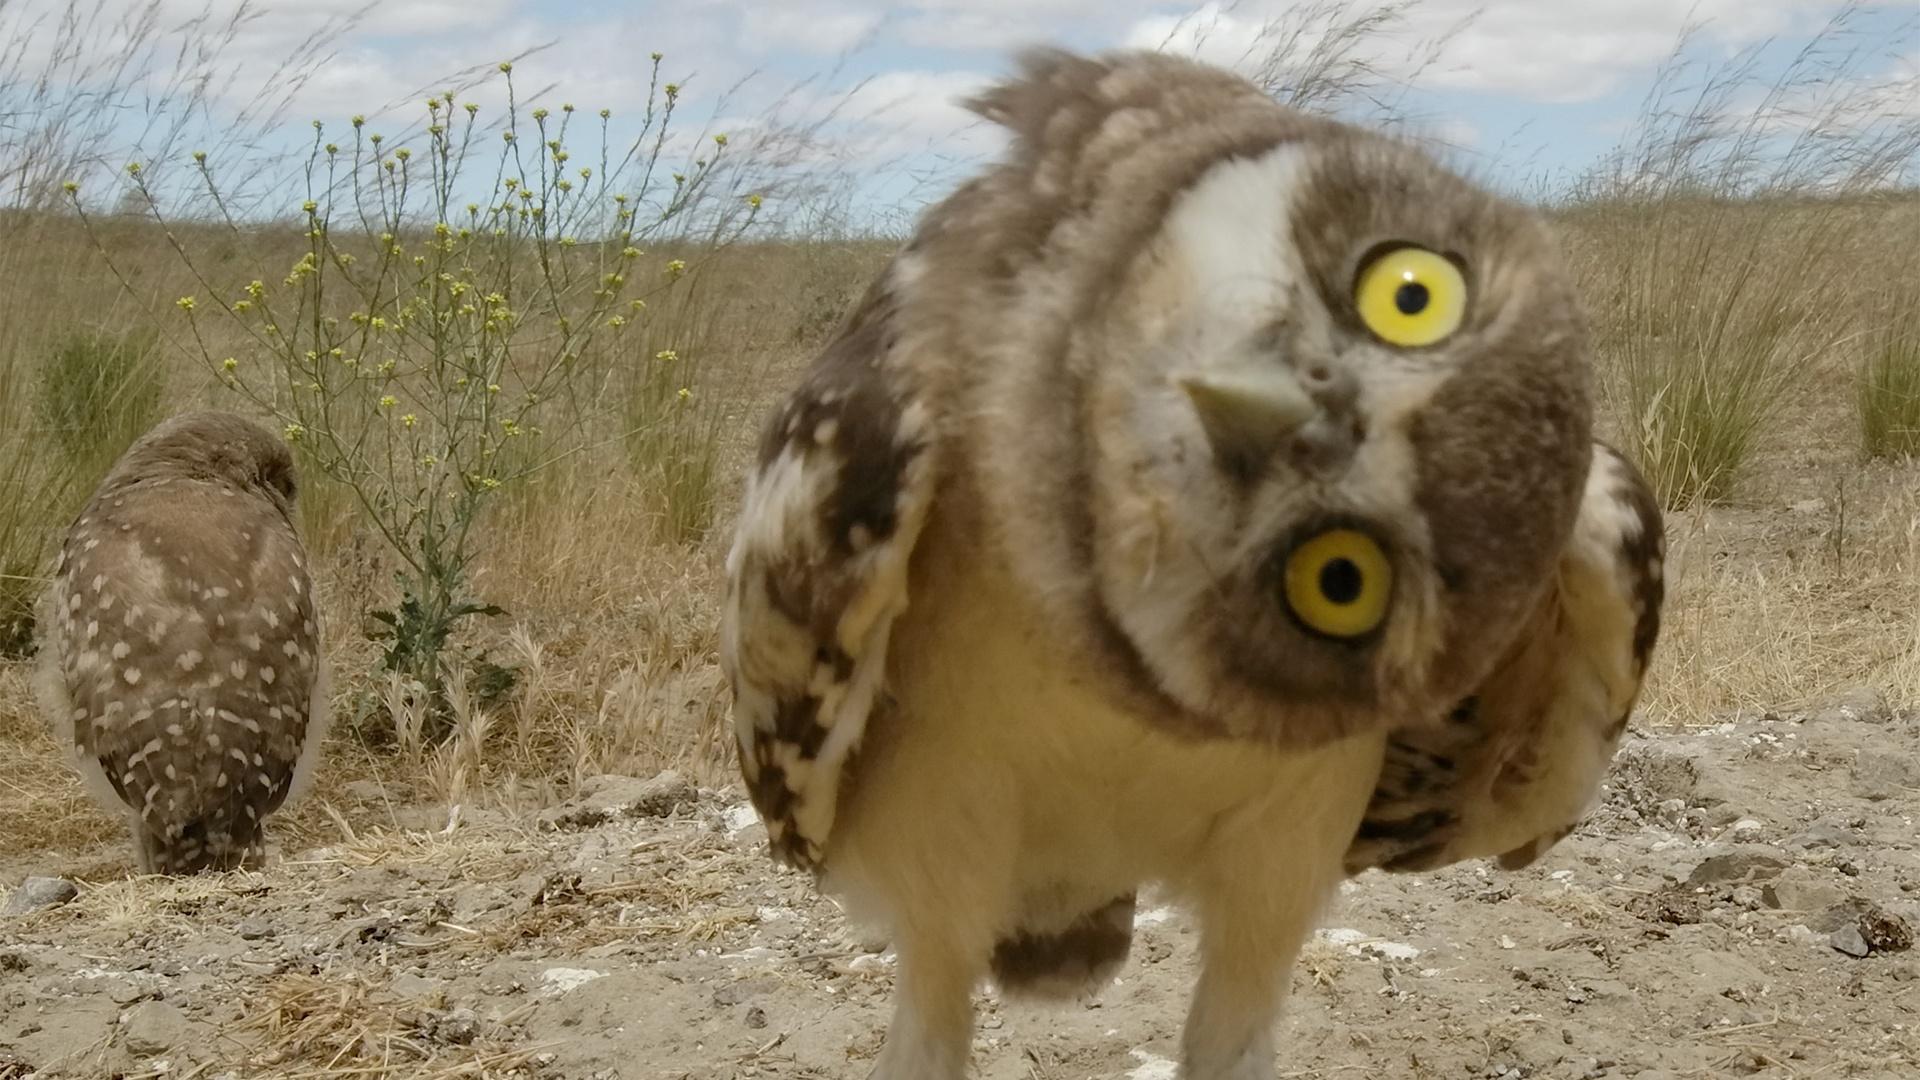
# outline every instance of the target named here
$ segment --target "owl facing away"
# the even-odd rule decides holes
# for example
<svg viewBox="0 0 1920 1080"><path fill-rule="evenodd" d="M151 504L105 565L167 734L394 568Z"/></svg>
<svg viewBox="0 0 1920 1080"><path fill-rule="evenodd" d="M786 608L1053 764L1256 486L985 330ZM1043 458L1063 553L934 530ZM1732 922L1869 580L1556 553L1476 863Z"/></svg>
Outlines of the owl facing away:
<svg viewBox="0 0 1920 1080"><path fill-rule="evenodd" d="M43 709L96 799L129 813L140 871L173 874L259 866L264 858L264 820L306 784L329 718L317 609L307 559L293 523L297 479L288 446L253 421L221 412L194 412L171 417L141 436L111 468L68 531L41 612L38 687Z"/></svg>
<svg viewBox="0 0 1920 1080"><path fill-rule="evenodd" d="M1490 856L1523 865L1572 828L1593 795L1637 693L1657 626L1660 523L1630 465L1592 440L1587 336L1574 289L1541 222L1397 140L1282 107L1233 74L1161 54L1037 51L969 106L1013 135L1006 157L932 208L767 425L728 558L722 633L741 771L777 859L802 869L898 947L894 1015L871 1076L885 1080L961 1080L970 1056L973 988L990 975L1004 993L1056 998L1099 987L1127 956L1138 889L1157 883L1197 917L1200 968L1182 1038L1186 1080L1269 1080L1275 1065L1272 1032L1299 948L1343 877Z"/></svg>

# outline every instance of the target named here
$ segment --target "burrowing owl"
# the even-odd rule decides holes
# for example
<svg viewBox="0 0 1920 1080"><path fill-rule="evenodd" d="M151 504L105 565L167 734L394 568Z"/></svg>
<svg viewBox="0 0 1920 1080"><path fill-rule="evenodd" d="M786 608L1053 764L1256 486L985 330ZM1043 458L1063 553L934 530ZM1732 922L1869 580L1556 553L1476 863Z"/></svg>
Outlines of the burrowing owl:
<svg viewBox="0 0 1920 1080"><path fill-rule="evenodd" d="M958 1080L969 1057L972 988L990 972L1003 991L1054 996L1098 987L1126 956L1138 888L1159 882L1196 912L1202 965L1183 1036L1183 1075L1193 1080L1270 1078L1273 1028L1297 951L1344 873L1492 854L1528 860L1581 814L1638 688L1658 607L1659 522L1631 468L1593 445L1585 323L1551 240L1533 215L1450 174L1412 146L1279 106L1237 76L1166 56L1129 52L1093 59L1043 49L970 106L1014 135L1009 157L934 207L768 425L729 557L722 654L733 688L740 766L777 858L810 871L859 918L883 926L900 952L894 1017L873 1074L885 1080Z"/></svg>
<svg viewBox="0 0 1920 1080"><path fill-rule="evenodd" d="M288 447L267 430L235 415L200 411L167 419L137 440L111 469L68 532L42 612L39 684L43 705L97 798L130 811L139 867L143 872L184 873L258 865L264 854L264 822L310 774L328 716L317 612L307 561L292 521L297 481Z"/></svg>

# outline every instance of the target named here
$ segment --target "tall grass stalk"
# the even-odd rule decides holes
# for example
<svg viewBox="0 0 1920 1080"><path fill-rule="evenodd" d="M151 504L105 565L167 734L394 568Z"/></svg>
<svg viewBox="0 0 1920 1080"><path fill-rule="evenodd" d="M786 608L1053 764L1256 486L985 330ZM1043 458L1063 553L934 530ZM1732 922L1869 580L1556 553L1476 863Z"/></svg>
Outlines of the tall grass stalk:
<svg viewBox="0 0 1920 1080"><path fill-rule="evenodd" d="M1419 114L1410 107L1421 77L1441 61L1450 45L1480 17L1477 8L1455 19L1432 36L1410 40L1408 32L1423 0L1313 0L1285 5L1277 14L1243 13L1241 0L1206 5L1171 20L1156 47L1204 57L1242 73L1277 101L1295 108L1411 133Z"/></svg>
<svg viewBox="0 0 1920 1080"><path fill-rule="evenodd" d="M1920 457L1920 313L1909 306L1868 339L1856 384L1856 400L1863 451L1869 457Z"/></svg>

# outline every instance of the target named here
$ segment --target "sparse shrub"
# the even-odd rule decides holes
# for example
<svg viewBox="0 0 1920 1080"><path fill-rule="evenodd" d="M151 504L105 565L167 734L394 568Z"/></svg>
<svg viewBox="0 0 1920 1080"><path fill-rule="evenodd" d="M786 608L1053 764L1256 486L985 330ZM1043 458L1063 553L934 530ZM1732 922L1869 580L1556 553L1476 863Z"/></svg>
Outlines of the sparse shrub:
<svg viewBox="0 0 1920 1080"><path fill-rule="evenodd" d="M1800 280L1771 264L1786 238L1767 235L1773 230L1790 233L1813 224L1785 220L1747 231L1724 219L1725 211L1705 210L1706 220L1689 220L1682 209L1664 205L1610 208L1623 248L1611 270L1628 279L1600 318L1599 350L1603 366L1603 384L1626 426L1625 442L1652 485L1670 507L1724 500L1733 494L1743 468L1811 361L1842 332L1829 307L1795 287ZM1812 209L1783 213L1819 215Z"/></svg>
<svg viewBox="0 0 1920 1080"><path fill-rule="evenodd" d="M33 651L36 602L44 586L44 563L49 536L47 507L63 504L68 474L57 464L37 463L24 453L8 454L14 448L0 443L0 531L0 659L26 658Z"/></svg>
<svg viewBox="0 0 1920 1080"><path fill-rule="evenodd" d="M1560 217L1576 240L1588 307L1595 317L1602 389L1624 431L1616 432L1669 507L1724 501L1734 494L1745 465L1782 418L1782 409L1852 332L1860 273L1854 256L1885 220L1868 195L1898 181L1920 153L1920 118L1902 112L1893 78L1868 69L1879 50L1858 8L1848 5L1771 79L1760 77L1763 45L1712 64L1693 60L1685 36L1657 79L1628 138L1575 189Z"/></svg>
<svg viewBox="0 0 1920 1080"><path fill-rule="evenodd" d="M40 367L37 406L40 422L84 486L94 483L132 442L161 418L166 379L152 331L122 334L86 332L70 334Z"/></svg>
<svg viewBox="0 0 1920 1080"><path fill-rule="evenodd" d="M175 230L177 251L203 291L178 301L193 350L225 386L275 417L310 466L353 492L361 521L380 533L400 561L398 603L372 614L369 635L381 644L383 667L405 678L425 702L424 741L435 745L455 728L448 693L456 672L483 708L511 683L511 674L462 641L462 624L500 609L469 594L483 517L500 495L581 448L588 419L619 407L605 394L631 359L632 330L696 268L697 254L725 246L751 222L760 199L718 200L704 197L727 138L715 135L701 157L676 169L665 160L678 87L665 83L647 103L645 130L629 149L609 145L607 110L599 112L599 144L586 166L573 159L569 135L578 115L572 106L526 111L515 97L507 63L508 108L498 133L481 127L478 106L447 93L426 101L426 132L418 147L394 145L357 118L338 144L316 122L300 216L303 247L292 265L234 281L218 252L249 249L232 217L224 217L227 244ZM136 163L126 173L149 213L167 224L162 204ZM229 212L208 158L195 155L208 203ZM642 246L669 236L690 250L686 258L650 256ZM697 225L702 243L686 243Z"/></svg>
<svg viewBox="0 0 1920 1080"><path fill-rule="evenodd" d="M154 335L70 332L43 356L37 350L19 349L0 364L0 460L0 658L24 657L33 650L34 606L45 583L46 560L74 497L88 490L134 439L160 418L165 379L156 351Z"/></svg>
<svg viewBox="0 0 1920 1080"><path fill-rule="evenodd" d="M1910 310L1897 317L1869 340L1857 377L1856 398L1863 448L1868 457L1920 457L1920 316Z"/></svg>
<svg viewBox="0 0 1920 1080"><path fill-rule="evenodd" d="M692 281L642 334L640 355L623 366L621 433L628 464L655 520L659 538L671 543L694 543L704 538L712 527L717 509L721 442L728 398L714 380L704 378L701 368L712 360L708 343L723 340L723 322L747 318L746 313L716 297L708 282Z"/></svg>

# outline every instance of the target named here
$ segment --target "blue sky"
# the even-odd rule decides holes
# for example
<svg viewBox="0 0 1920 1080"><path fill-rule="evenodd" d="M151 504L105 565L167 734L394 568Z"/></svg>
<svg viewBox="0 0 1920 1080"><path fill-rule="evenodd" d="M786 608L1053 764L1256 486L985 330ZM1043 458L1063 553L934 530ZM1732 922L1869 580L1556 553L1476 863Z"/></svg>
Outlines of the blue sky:
<svg viewBox="0 0 1920 1080"><path fill-rule="evenodd" d="M337 37L265 144L307 137L307 120L324 119L333 133L356 112L396 132L418 118L421 89L449 85L459 71L479 72L467 94L491 110L504 101L494 63L521 55L513 75L522 92L551 86L541 101L616 110L616 135L645 102L650 52L662 52L665 77L682 84L680 152L702 144L694 136L726 130L738 151L775 128L811 127L831 115L803 156L855 216L870 220L907 214L998 145L998 135L953 105L954 99L1004 71L1009 48L1040 41L1091 50L1126 45L1163 47L1248 70L1250 44L1271 19L1299 18L1304 6L1284 0L903 0L383 0ZM1454 162L1511 189L1567 177L1604 152L1623 132L1684 24L1703 22L1692 55L1712 63L1765 43L1759 76L1777 72L1842 5L1821 0L1597 0L1417 0L1369 41L1367 59L1399 85L1401 105L1417 115L1414 133L1441 140ZM365 0L253 0L253 15L222 55L219 109L237 110L260 99L259 87L288 75L281 63L308 34L365 6ZM1920 115L1920 6L1910 0L1863 9L1845 43L1865 50L1850 82L1877 84L1889 109ZM231 10L238 0L101 0L109 11L157 4L164 26L177 27L204 9ZM17 33L35 11L61 7L64 0L15 0L0 21L0 34ZM1424 69L1412 73L1408 55L1449 29L1455 32ZM1374 7L1374 0L1339 5L1351 13Z"/></svg>

